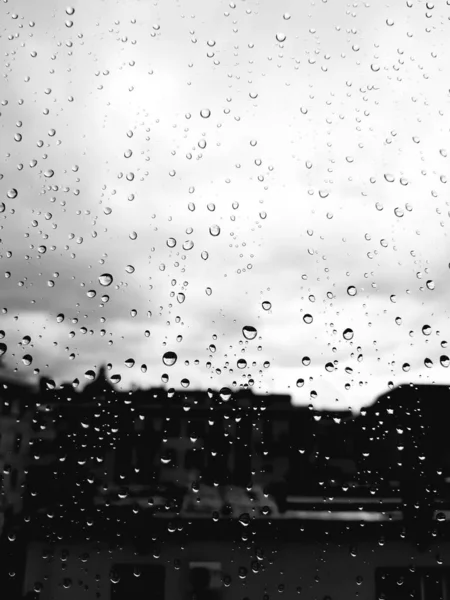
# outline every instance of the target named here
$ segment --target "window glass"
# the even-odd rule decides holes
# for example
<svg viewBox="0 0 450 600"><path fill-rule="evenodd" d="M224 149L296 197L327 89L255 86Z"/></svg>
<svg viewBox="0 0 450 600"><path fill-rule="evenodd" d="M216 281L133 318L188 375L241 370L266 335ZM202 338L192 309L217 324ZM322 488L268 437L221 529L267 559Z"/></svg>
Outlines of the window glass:
<svg viewBox="0 0 450 600"><path fill-rule="evenodd" d="M391 598L449 599L447 565L450 555L450 461L449 194L450 0L273 0L136 0L118 1L0 0L0 590L4 598L152 598L173 600L307 598Z"/></svg>

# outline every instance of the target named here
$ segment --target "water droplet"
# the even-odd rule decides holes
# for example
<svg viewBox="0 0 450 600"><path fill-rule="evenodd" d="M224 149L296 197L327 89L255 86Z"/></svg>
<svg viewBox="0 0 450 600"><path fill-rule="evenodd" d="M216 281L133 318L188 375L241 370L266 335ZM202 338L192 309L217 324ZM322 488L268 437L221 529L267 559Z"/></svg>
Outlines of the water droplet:
<svg viewBox="0 0 450 600"><path fill-rule="evenodd" d="M17 189L13 188L12 188L7 191L7 196L9 199L13 199L17 197L18 193Z"/></svg>
<svg viewBox="0 0 450 600"><path fill-rule="evenodd" d="M118 584L120 581L120 577L116 570L112 570L110 573L110 581L114 584Z"/></svg>
<svg viewBox="0 0 450 600"><path fill-rule="evenodd" d="M432 330L431 326L426 324L422 328L422 333L427 336L429 336L431 334Z"/></svg>
<svg viewBox="0 0 450 600"><path fill-rule="evenodd" d="M426 287L430 290L434 290L435 288L435 284L433 280L428 280L426 283Z"/></svg>
<svg viewBox="0 0 450 600"><path fill-rule="evenodd" d="M229 388L225 387L222 387L219 393L220 398L225 402L230 400L232 396L232 392Z"/></svg>
<svg viewBox="0 0 450 600"><path fill-rule="evenodd" d="M357 294L357 290L355 286L349 286L347 289L347 294L350 296L356 296Z"/></svg>
<svg viewBox="0 0 450 600"><path fill-rule="evenodd" d="M211 113L210 109L206 108L202 108L200 112L200 116L205 119L210 117Z"/></svg>
<svg viewBox="0 0 450 600"><path fill-rule="evenodd" d="M188 240L184 242L182 246L185 251L187 251L191 250L194 246L194 242L192 240Z"/></svg>
<svg viewBox="0 0 450 600"><path fill-rule="evenodd" d="M217 237L220 233L220 227L217 225L212 225L209 229L210 234L215 237Z"/></svg>
<svg viewBox="0 0 450 600"><path fill-rule="evenodd" d="M125 360L125 366L129 367L127 368L132 368L135 364L135 360L131 358L128 358L130 359Z"/></svg>
<svg viewBox="0 0 450 600"><path fill-rule="evenodd" d="M384 177L387 182L391 183L395 181L395 176L391 174L384 174Z"/></svg>
<svg viewBox="0 0 450 600"><path fill-rule="evenodd" d="M247 361L245 359L241 358L242 359L238 359L237 363L237 367L240 369L243 369L247 367Z"/></svg>
<svg viewBox="0 0 450 600"><path fill-rule="evenodd" d="M89 370L85 372L85 377L90 380L94 380L95 378L95 372L93 370Z"/></svg>
<svg viewBox="0 0 450 600"><path fill-rule="evenodd" d="M300 378L296 381L296 386L299 388L303 387L304 383L305 383L304 379Z"/></svg>
<svg viewBox="0 0 450 600"><path fill-rule="evenodd" d="M272 305L270 301L263 301L262 304L263 309L267 311L271 309L272 307Z"/></svg>
<svg viewBox="0 0 450 600"><path fill-rule="evenodd" d="M311 314L305 314L303 317L303 321L307 324L311 324L313 322L313 318Z"/></svg>
<svg viewBox="0 0 450 600"><path fill-rule="evenodd" d="M4 355L6 353L7 349L7 345L4 343L0 343L0 356Z"/></svg>
<svg viewBox="0 0 450 600"><path fill-rule="evenodd" d="M251 340L255 339L257 335L257 331L255 327L251 326L244 326L242 330L243 335L247 340Z"/></svg>
<svg viewBox="0 0 450 600"><path fill-rule="evenodd" d="M353 338L354 334L353 330L349 328L346 328L343 333L343 336L345 340L350 340Z"/></svg>
<svg viewBox="0 0 450 600"><path fill-rule="evenodd" d="M286 35L283 33L280 32L276 34L276 40L280 43L284 42L286 39Z"/></svg>
<svg viewBox="0 0 450 600"><path fill-rule="evenodd" d="M33 360L31 355L28 354L23 356L22 361L25 366L29 366L32 364Z"/></svg>
<svg viewBox="0 0 450 600"><path fill-rule="evenodd" d="M111 285L113 279L112 275L108 273L104 273L99 277L99 281L100 285L105 286L105 287Z"/></svg>
<svg viewBox="0 0 450 600"><path fill-rule="evenodd" d="M131 274L135 272L135 270L134 266L131 265L127 265L125 269L126 272L130 274Z"/></svg>
<svg viewBox="0 0 450 600"><path fill-rule="evenodd" d="M446 355L441 355L440 358L440 363L442 367L448 368L450 364L450 358Z"/></svg>
<svg viewBox="0 0 450 600"><path fill-rule="evenodd" d="M177 358L178 358L176 353L171 351L165 352L162 358L163 363L167 366L172 366L177 362Z"/></svg>
<svg viewBox="0 0 450 600"><path fill-rule="evenodd" d="M119 374L113 374L111 377L111 382L114 384L116 384L120 382L121 380L121 375Z"/></svg>

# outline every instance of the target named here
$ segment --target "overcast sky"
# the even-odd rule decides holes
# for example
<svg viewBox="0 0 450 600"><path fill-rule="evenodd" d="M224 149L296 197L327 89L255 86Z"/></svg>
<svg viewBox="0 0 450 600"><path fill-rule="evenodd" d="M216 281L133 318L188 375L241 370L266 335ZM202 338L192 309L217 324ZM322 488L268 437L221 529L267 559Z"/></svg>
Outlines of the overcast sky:
<svg viewBox="0 0 450 600"><path fill-rule="evenodd" d="M36 369L59 382L86 379L85 373L109 362L122 387L160 385L167 374L167 386L178 388L182 379L189 379L189 388L253 385L255 392L290 392L295 400L320 407L353 408L369 403L392 382L449 382L447 338L450 283L448 229L450 5L420 2L269 1L78 1L67 7L58 0L11 0L0 4L0 47L3 64L0 97L1 276L0 297L6 364L31 377ZM178 358L172 367L162 363L165 352L175 352ZM247 341L242 331L246 325L257 329L257 337ZM114 278L109 287L99 284L103 273Z"/></svg>

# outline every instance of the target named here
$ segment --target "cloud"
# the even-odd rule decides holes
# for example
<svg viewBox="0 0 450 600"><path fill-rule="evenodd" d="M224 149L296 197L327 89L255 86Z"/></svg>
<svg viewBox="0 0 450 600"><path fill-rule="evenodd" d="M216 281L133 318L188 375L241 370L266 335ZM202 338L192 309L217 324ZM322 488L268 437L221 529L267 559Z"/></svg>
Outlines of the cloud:
<svg viewBox="0 0 450 600"><path fill-rule="evenodd" d="M7 62L0 146L3 162L0 192L6 209L1 215L2 285L0 291L10 364L26 374L35 367L59 380L83 379L85 371L111 362L111 373L121 373L123 385L159 385L165 372L174 388L185 378L195 387L253 384L255 390L289 392L298 402L314 402L322 406L360 407L393 383L411 380L445 382L447 370L440 362L448 317L446 299L449 292L446 187L446 72L444 31L434 24L432 36L425 31L421 8L366 6L348 8L343 2L308 5L237 4L169 3L159 6L133 2L111 7L95 1L76 7L71 28L63 5L51 0L35 5L17 2L17 20L2 7L11 37L0 40ZM23 365L21 339L31 334L32 366ZM169 349L179 354L175 367L166 368L161 357ZM249 343L241 333L245 324L257 327L258 337ZM103 272L113 275L113 285L103 289L98 278ZM352 341L342 338L346 327L355 331ZM421 333L424 323L433 327L429 337ZM284 43L276 41L277 31L287 35ZM239 370L238 359L245 358L248 367ZM11 188L18 189L17 198L7 198ZM220 226L220 235L210 235L212 226ZM302 319L307 312L314 317L310 325ZM267 299L273 304L269 312L261 306ZM349 286L357 288L356 297L346 293ZM125 367L127 358L135 359L135 367ZM208 119L200 115L203 108L212 111ZM438 6L430 23L441 18ZM334 371L324 368L336 360Z"/></svg>

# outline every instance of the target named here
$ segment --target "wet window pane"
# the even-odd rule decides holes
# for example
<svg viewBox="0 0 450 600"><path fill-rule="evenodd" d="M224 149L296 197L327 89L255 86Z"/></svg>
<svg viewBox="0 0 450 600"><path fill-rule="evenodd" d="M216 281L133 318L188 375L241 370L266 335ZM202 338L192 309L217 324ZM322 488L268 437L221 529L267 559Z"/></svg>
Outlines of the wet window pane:
<svg viewBox="0 0 450 600"><path fill-rule="evenodd" d="M108 2L2 0L0 10L0 587L5 598L34 600L152 598L176 600L306 598L449 599L450 513L450 394L448 334L449 256L449 71L450 1L402 0L395 2L324 0L264 2L257 0L167 0Z"/></svg>

